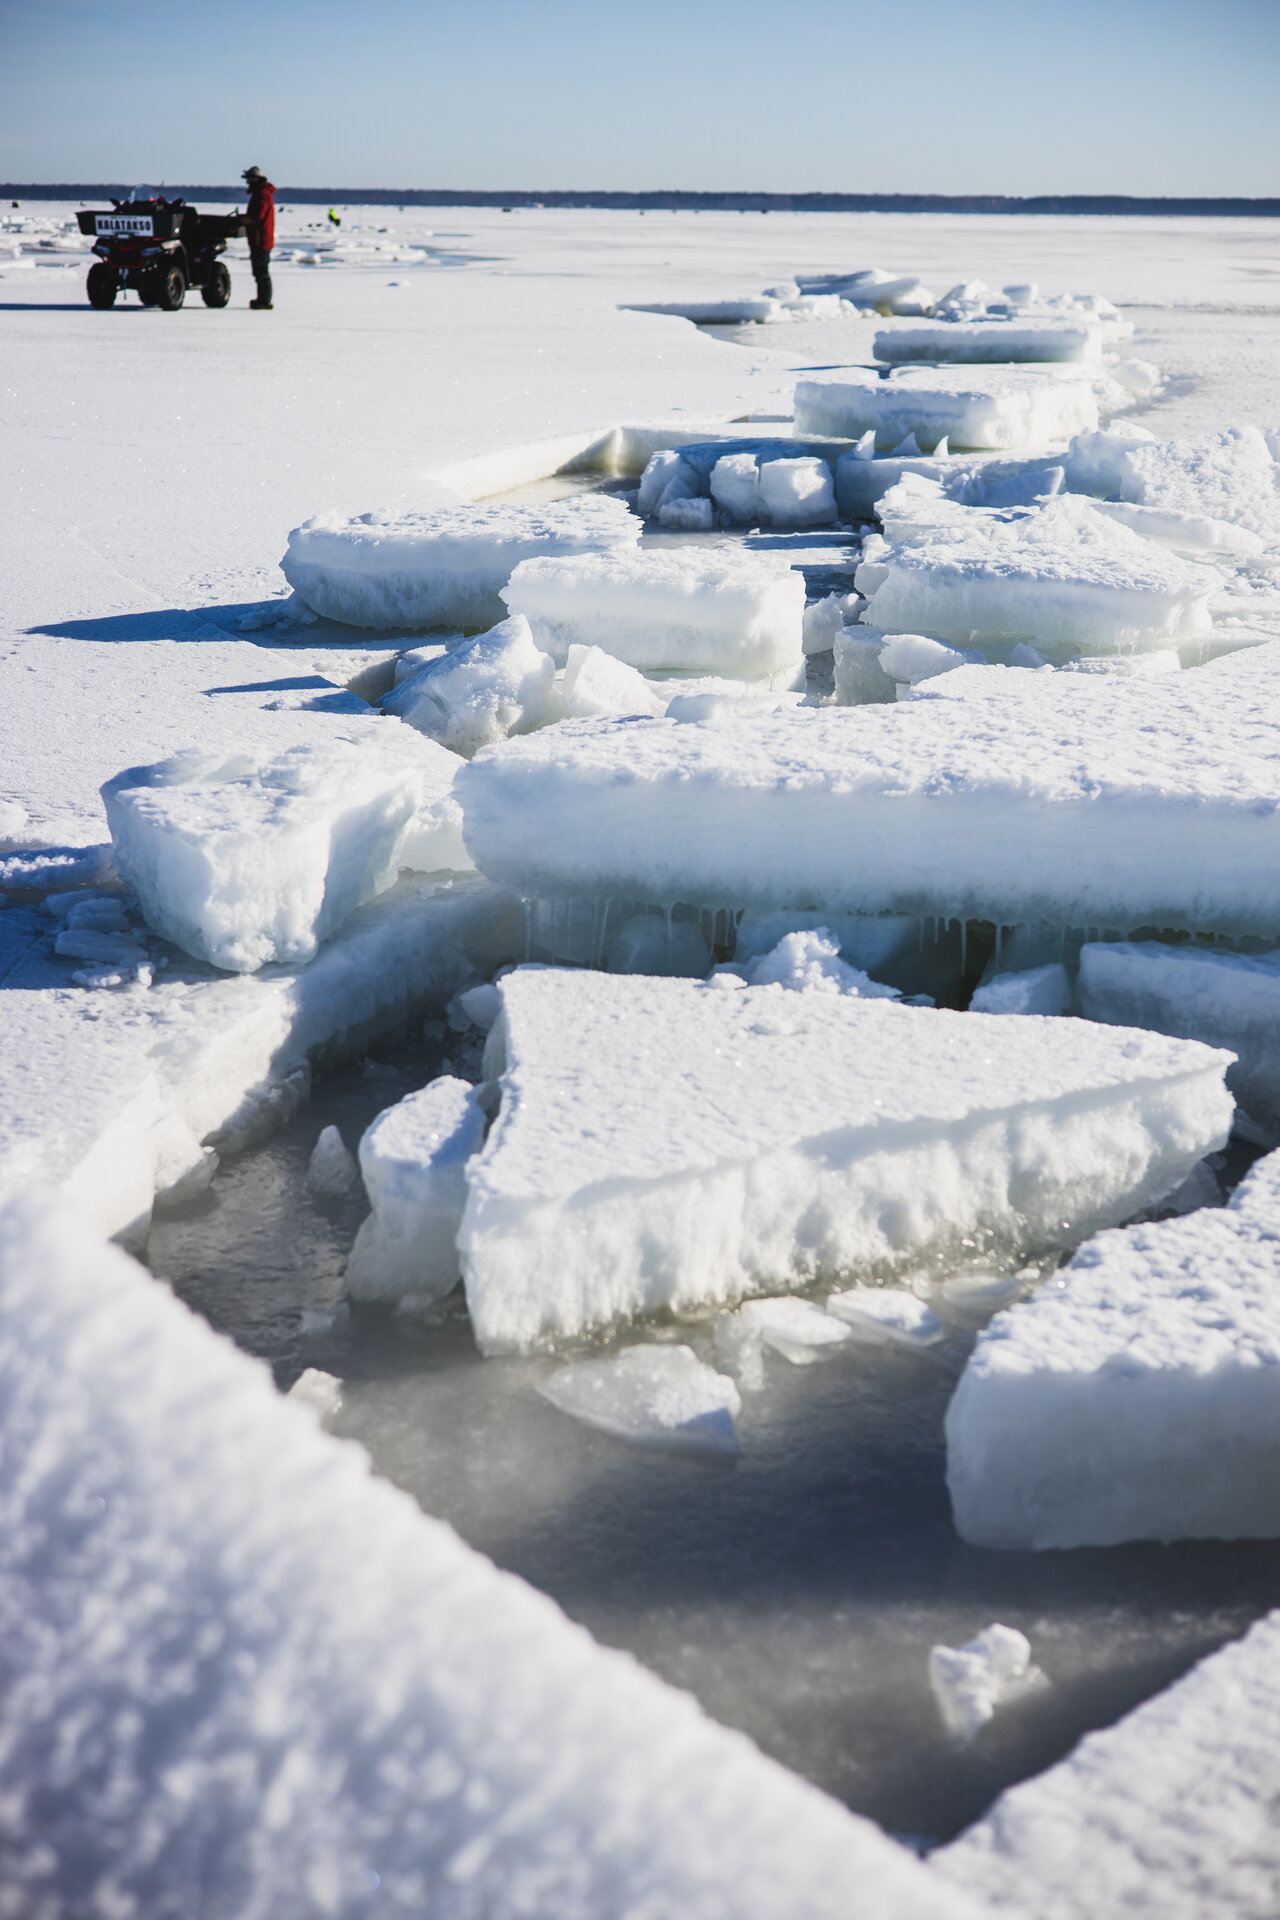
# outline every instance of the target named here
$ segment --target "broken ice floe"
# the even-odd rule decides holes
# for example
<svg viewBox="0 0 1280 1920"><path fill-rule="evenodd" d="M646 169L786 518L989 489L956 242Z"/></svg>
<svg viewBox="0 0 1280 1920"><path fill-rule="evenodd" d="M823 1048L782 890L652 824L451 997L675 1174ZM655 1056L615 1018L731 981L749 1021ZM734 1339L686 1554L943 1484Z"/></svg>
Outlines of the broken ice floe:
<svg viewBox="0 0 1280 1920"><path fill-rule="evenodd" d="M289 1390L287 1397L292 1403L310 1411L322 1425L332 1420L341 1409L343 1383L340 1378L320 1369L308 1367L300 1375Z"/></svg>
<svg viewBox="0 0 1280 1920"><path fill-rule="evenodd" d="M865 1344L893 1345L914 1349L928 1348L941 1340L945 1330L942 1323L926 1302L906 1287L857 1288L828 1296L826 1311L847 1326L850 1337Z"/></svg>
<svg viewBox="0 0 1280 1920"><path fill-rule="evenodd" d="M249 753L228 757L193 751L152 767L127 769L102 789L117 868L137 894L149 926L195 957L234 972L250 972L269 962L305 962L354 909L394 884L400 869L459 870L467 863L451 788L457 762L403 728L390 726L358 744L341 738L291 749L273 760Z"/></svg>
<svg viewBox="0 0 1280 1920"><path fill-rule="evenodd" d="M486 1121L474 1088L466 1081L443 1076L381 1113L359 1143L360 1167L373 1210L358 1232L347 1266L347 1291L356 1300L436 1299L448 1294L460 1278L457 1238L466 1198L466 1163L483 1143Z"/></svg>
<svg viewBox="0 0 1280 1920"><path fill-rule="evenodd" d="M639 669L762 676L776 673L794 678L801 668L805 587L786 555L731 549L698 549L588 555L528 561L517 568L502 595L514 614L527 616L535 644L563 664L572 645L594 645Z"/></svg>
<svg viewBox="0 0 1280 1920"><path fill-rule="evenodd" d="M745 1391L759 1391L765 1385L764 1355L773 1353L795 1365L806 1365L851 1342L852 1334L844 1323L812 1302L800 1298L783 1296L772 1298L747 1300L735 1311L719 1316L714 1333L714 1352L718 1366L735 1377Z"/></svg>
<svg viewBox="0 0 1280 1920"><path fill-rule="evenodd" d="M1081 1010L1088 1019L1196 1038L1231 1051L1238 1057L1228 1072L1228 1084L1254 1128L1255 1135L1273 1145L1280 1141L1280 952L1239 953L1198 946L1115 942L1084 945L1080 957L1079 992Z"/></svg>
<svg viewBox="0 0 1280 1920"><path fill-rule="evenodd" d="M1002 1704L1034 1688L1043 1678L1032 1664L1030 1642L1020 1631L995 1622L959 1648L935 1644L929 1656L929 1683L946 1730L958 1745L970 1745Z"/></svg>
<svg viewBox="0 0 1280 1920"><path fill-rule="evenodd" d="M335 1125L325 1126L319 1136L308 1165L307 1183L312 1192L325 1197L342 1197L354 1190L359 1178L359 1171L356 1161L344 1144L340 1131Z"/></svg>
<svg viewBox="0 0 1280 1920"><path fill-rule="evenodd" d="M1068 1013L1072 999L1071 981L1065 967L1058 961L1031 968L995 974L975 990L970 1003L971 1011L999 1014L1056 1016ZM1209 1040L1207 1034L1183 1035Z"/></svg>
<svg viewBox="0 0 1280 1920"><path fill-rule="evenodd" d="M1028 1300L998 1315L979 1339L947 1414L948 1479L957 1529L974 1544L1010 1549L1075 1547L1139 1539L1271 1537L1280 1534L1280 1503L1272 1467L1280 1442L1280 1220L1269 1185L1241 1188L1238 1203L1100 1235Z"/></svg>
<svg viewBox="0 0 1280 1920"><path fill-rule="evenodd" d="M376 512L352 519L322 514L291 533L282 569L289 583L315 613L355 626L414 629L491 627L506 613L499 595L517 564L536 555L560 555L635 545L641 525L621 501L589 494L545 506L462 504L419 513Z"/></svg>
<svg viewBox="0 0 1280 1920"><path fill-rule="evenodd" d="M684 981L520 968L501 980L503 1014L490 1033L484 1071L501 1079L501 1106L484 1148L467 1166L468 1199L458 1240L473 1328L484 1352L511 1351L653 1310L714 1303L836 1276L880 1275L910 1259L914 1267L964 1240L988 1241L1004 1255L1073 1241L1174 1189L1196 1161L1225 1140L1232 1106L1222 1084L1225 1057L1194 1044L1070 1023L1008 1021L904 1007L882 1000L744 986L731 993Z"/></svg>
<svg viewBox="0 0 1280 1920"><path fill-rule="evenodd" d="M1132 1914L1179 1920L1231 1915L1234 1920L1270 1920L1280 1879L1280 1832L1273 1813L1277 1781L1275 1728L1280 1717L1280 1614L1272 1613L1241 1640L1210 1655L1177 1682L1106 1729L1090 1733L1066 1759L1002 1794L988 1813L957 1840L932 1854L929 1865L941 1886L965 1890L1000 1915L1033 1913L1057 1920L1097 1920L1101 1914Z"/></svg>
<svg viewBox="0 0 1280 1920"><path fill-rule="evenodd" d="M527 620L517 613L484 633L427 662L383 698L382 710L403 720L410 727L464 757L516 734L530 731L552 719L554 663L532 638Z"/></svg>
<svg viewBox="0 0 1280 1920"><path fill-rule="evenodd" d="M980 918L1009 927L1035 922L1127 932L1143 926L1277 937L1280 905L1273 878L1280 845L1280 647L1265 646L1216 661L1198 671L1137 680L968 666L918 684L910 700L887 706L794 709L674 727L663 721L572 722L477 758L457 776L467 845L479 868L525 896L701 902L808 912Z"/></svg>
<svg viewBox="0 0 1280 1920"><path fill-rule="evenodd" d="M908 368L882 379L874 373L840 372L798 379L795 394L795 431L856 440L873 432L875 446L890 452L912 435L918 443L910 452L931 452L944 437L952 449L1001 449L1045 446L1069 441L1074 435L1098 426L1097 400L1089 380L1072 377L1070 369L993 368L970 372Z"/></svg>
<svg viewBox="0 0 1280 1920"><path fill-rule="evenodd" d="M875 334L874 358L897 366L914 362L988 364L1079 362L1095 360L1102 353L1103 328L1092 316L1080 316L973 322L916 323Z"/></svg>
<svg viewBox="0 0 1280 1920"><path fill-rule="evenodd" d="M579 1421L643 1447L717 1454L736 1454L740 1449L734 1417L741 1411L740 1393L732 1380L698 1360L689 1346L655 1344L631 1346L613 1358L578 1361L559 1368L539 1384L539 1392L555 1406Z"/></svg>

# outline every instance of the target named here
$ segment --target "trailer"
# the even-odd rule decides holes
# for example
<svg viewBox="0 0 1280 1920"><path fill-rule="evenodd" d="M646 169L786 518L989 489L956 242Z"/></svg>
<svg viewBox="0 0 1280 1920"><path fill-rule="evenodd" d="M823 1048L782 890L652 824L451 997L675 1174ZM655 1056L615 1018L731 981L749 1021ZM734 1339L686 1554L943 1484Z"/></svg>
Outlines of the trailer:
<svg viewBox="0 0 1280 1920"><path fill-rule="evenodd" d="M199 287L205 306L223 309L229 302L232 287L229 269L221 258L228 240L244 232L244 214L203 214L180 199L169 201L162 194L114 201L110 212L81 209L77 215L81 233L96 240L92 252L98 256L87 275L87 298L94 308L109 309L124 289L135 290L142 304L172 312L182 307L188 288Z"/></svg>

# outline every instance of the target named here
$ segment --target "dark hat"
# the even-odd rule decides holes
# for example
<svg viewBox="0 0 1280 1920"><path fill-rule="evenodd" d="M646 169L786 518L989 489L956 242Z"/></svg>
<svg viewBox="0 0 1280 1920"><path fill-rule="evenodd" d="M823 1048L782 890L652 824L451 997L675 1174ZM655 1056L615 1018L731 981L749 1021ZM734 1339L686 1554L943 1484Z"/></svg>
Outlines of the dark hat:
<svg viewBox="0 0 1280 1920"><path fill-rule="evenodd" d="M243 171L242 178L248 181L264 178L261 169L254 164Z"/></svg>

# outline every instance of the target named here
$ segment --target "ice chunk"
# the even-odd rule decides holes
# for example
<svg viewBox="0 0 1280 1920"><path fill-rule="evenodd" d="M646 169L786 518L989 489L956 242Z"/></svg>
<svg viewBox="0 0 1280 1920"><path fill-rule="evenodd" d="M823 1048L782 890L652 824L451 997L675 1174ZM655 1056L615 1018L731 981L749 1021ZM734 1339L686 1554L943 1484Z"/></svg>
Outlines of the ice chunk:
<svg viewBox="0 0 1280 1920"><path fill-rule="evenodd" d="M823 459L802 456L792 459L775 459L764 462L759 469L758 497L771 525L781 528L799 528L829 523L836 518L836 504L831 466Z"/></svg>
<svg viewBox="0 0 1280 1920"><path fill-rule="evenodd" d="M700 726L637 721L569 723L465 767L458 776L468 847L482 869L527 896L567 893L653 902L730 903L780 910L906 915L1117 929L1151 926L1280 937L1280 903L1272 880L1280 854L1280 647L1233 654L1202 669L1141 680L970 667L932 679L895 707L793 708Z"/></svg>
<svg viewBox="0 0 1280 1920"><path fill-rule="evenodd" d="M997 974L975 991L970 1004L972 1011L994 1014L1061 1016L1068 1011L1072 997L1070 980L1064 966L1059 963L1049 963L1034 968Z"/></svg>
<svg viewBox="0 0 1280 1920"><path fill-rule="evenodd" d="M936 1344L944 1334L943 1324L923 1300L908 1289L897 1287L861 1287L830 1295L826 1303L827 1312L846 1325L852 1337L864 1343L922 1348Z"/></svg>
<svg viewBox="0 0 1280 1920"><path fill-rule="evenodd" d="M1097 501L1094 509L1143 537L1178 549L1207 555L1254 556L1264 551L1266 544L1261 535L1228 522L1164 508L1138 506L1120 501Z"/></svg>
<svg viewBox="0 0 1280 1920"><path fill-rule="evenodd" d="M1146 360L1131 357L1122 361L1112 369L1111 377L1138 400L1145 402L1157 397L1163 388L1163 376L1158 366Z"/></svg>
<svg viewBox="0 0 1280 1920"><path fill-rule="evenodd" d="M1247 955L1198 946L1116 942L1088 944L1081 949L1079 987L1081 1012L1089 1019L1199 1039L1236 1054L1236 1063L1228 1070L1227 1084L1262 1136L1271 1144L1280 1143L1280 951Z"/></svg>
<svg viewBox="0 0 1280 1920"><path fill-rule="evenodd" d="M669 448L659 450L651 456L642 473L637 495L636 510L641 519L655 517L665 496L671 491L673 499L693 497L697 492L697 474L678 449Z"/></svg>
<svg viewBox="0 0 1280 1920"><path fill-rule="evenodd" d="M466 757L515 733L531 731L550 719L555 667L550 657L539 649L523 616L518 613L428 665L388 694L382 706L417 732Z"/></svg>
<svg viewBox="0 0 1280 1920"><path fill-rule="evenodd" d="M1031 1665L1031 1644L1022 1632L995 1622L959 1649L935 1644L930 1653L928 1679L947 1732L962 1746L972 1742L1006 1699L1026 1690L1036 1671Z"/></svg>
<svg viewBox="0 0 1280 1920"><path fill-rule="evenodd" d="M346 1271L348 1292L356 1300L433 1299L449 1293L460 1276L456 1237L466 1198L466 1163L483 1143L486 1121L472 1085L446 1075L380 1114L360 1141L360 1167L373 1210L356 1237Z"/></svg>
<svg viewBox="0 0 1280 1920"><path fill-rule="evenodd" d="M884 576L879 585L857 573L858 589L871 592L866 622L882 629L930 634L958 642L1021 638L1031 639L1042 652L1052 648L1096 654L1171 645L1202 636L1210 631L1209 601L1219 584L1217 574L1156 547L1096 512L1090 504L1065 494L1035 513L1012 521L977 521L891 550L876 566Z"/></svg>
<svg viewBox="0 0 1280 1920"><path fill-rule="evenodd" d="M294 1404L307 1408L321 1424L327 1424L342 1408L342 1379L318 1368L307 1367L289 1390L287 1397Z"/></svg>
<svg viewBox="0 0 1280 1920"><path fill-rule="evenodd" d="M1060 318L1025 318L1018 321L953 322L897 328L876 334L873 349L875 359L896 365L914 362L992 364L1078 362L1094 360L1102 353L1103 329L1087 316L1064 316Z"/></svg>
<svg viewBox="0 0 1280 1920"><path fill-rule="evenodd" d="M0 1564L8 1673L0 1787L18 1838L6 1848L5 1891L16 1911L357 1915L366 1905L394 1920L618 1914L640 1902L687 1920L838 1919L854 1885L867 1920L973 1920L979 1910L872 1826L805 1784L626 1657L603 1650L544 1597L490 1563L371 1470L362 1450L338 1443L283 1402L265 1367L236 1351L117 1250L92 1240L49 1195L13 1204L0 1221L0 1395L7 1441L0 1453Z"/></svg>
<svg viewBox="0 0 1280 1920"><path fill-rule="evenodd" d="M765 323L777 319L782 310L782 301L764 294L750 294L705 299L645 304L634 307L633 311L682 318L697 324L730 324Z"/></svg>
<svg viewBox="0 0 1280 1920"><path fill-rule="evenodd" d="M642 1447L733 1455L740 1450L734 1421L742 1406L739 1391L732 1379L702 1363L687 1345L665 1345L635 1345L608 1359L575 1362L557 1369L538 1387L543 1396L571 1417Z"/></svg>
<svg viewBox="0 0 1280 1920"><path fill-rule="evenodd" d="M803 622L803 647L806 657L834 649L836 637L846 625L853 622L862 603L861 596L855 593L836 593L806 604Z"/></svg>
<svg viewBox="0 0 1280 1920"><path fill-rule="evenodd" d="M1067 486L1073 490L1101 496L1119 495L1123 477L1121 463L1125 454L1133 448L1155 444L1155 436L1150 430L1135 424L1122 423L1108 428L1082 431L1072 439L1064 463Z"/></svg>
<svg viewBox="0 0 1280 1920"><path fill-rule="evenodd" d="M759 469L757 454L748 452L738 452L724 455L717 460L711 471L709 483L711 496L715 503L735 521L748 526L758 524L760 516Z"/></svg>
<svg viewBox="0 0 1280 1920"><path fill-rule="evenodd" d="M266 963L307 961L355 908L393 885L402 866L461 867L467 858L459 840L452 784L457 761L405 729L388 723L376 736L295 747L271 760L247 753L229 758L195 752L117 775L102 789L117 868L134 891L150 926L192 955L231 972L252 972Z"/></svg>
<svg viewBox="0 0 1280 1920"><path fill-rule="evenodd" d="M717 1322L714 1337L715 1358L722 1369L734 1375L743 1389L759 1392L765 1384L764 1352L774 1353L795 1365L807 1365L853 1339L849 1327L804 1298L784 1297L749 1300L734 1312L722 1315Z"/></svg>
<svg viewBox="0 0 1280 1920"><path fill-rule="evenodd" d="M1232 1104L1222 1085L1225 1057L1191 1043L1064 1022L1023 1022L903 1007L890 1001L753 986L726 993L685 981L521 968L502 979L503 1014L487 1042L486 1073L501 1076L501 1107L483 1151L468 1167L469 1198L459 1239L473 1328L484 1352L510 1351L638 1314L805 1286L823 1278L889 1269L976 1234L1008 1248L1068 1244L1173 1190L1195 1162L1225 1140Z"/></svg>
<svg viewBox="0 0 1280 1920"><path fill-rule="evenodd" d="M667 977L702 978L711 966L711 955L699 927L686 920L674 921L666 914L650 913L636 915L627 919L610 941L606 958L606 968L610 973L639 974Z"/></svg>
<svg viewBox="0 0 1280 1920"><path fill-rule="evenodd" d="M359 1178L359 1170L355 1160L344 1144L340 1131L334 1124L324 1128L319 1136L308 1166L308 1185L313 1192L326 1196L344 1196L354 1188Z"/></svg>
<svg viewBox="0 0 1280 1920"><path fill-rule="evenodd" d="M855 439L874 429L878 448L896 448L906 435L913 432L922 446L932 447L945 436L953 449L1010 448L1052 444L1097 426L1097 406L1091 382L1027 368L995 368L980 373L909 368L886 379L843 372L798 379L795 394L795 431Z"/></svg>
<svg viewBox="0 0 1280 1920"><path fill-rule="evenodd" d="M851 625L841 630L834 642L834 683L835 703L841 707L891 702L896 699L898 683L883 669L881 655L887 637L883 632L858 625Z"/></svg>
<svg viewBox="0 0 1280 1920"><path fill-rule="evenodd" d="M499 594L517 564L536 555L557 555L633 547L642 527L623 502L609 496L586 494L548 505L457 505L420 513L380 512L348 520L337 514L321 515L291 532L282 570L289 583L315 613L353 626L410 629L490 627L505 616Z"/></svg>
<svg viewBox="0 0 1280 1920"><path fill-rule="evenodd" d="M1132 445L1118 457L1119 493L1122 501L1226 522L1250 530L1270 544L1280 541L1280 497L1276 465L1263 433L1255 427L1238 427L1205 436Z"/></svg>
<svg viewBox="0 0 1280 1920"><path fill-rule="evenodd" d="M665 713L670 696L668 691L655 685L634 668L598 647L575 643L569 646L563 680L557 692L557 704L565 718L586 718L607 715L661 715Z"/></svg>
<svg viewBox="0 0 1280 1920"><path fill-rule="evenodd" d="M1097 1920L1100 1915L1146 1916L1148 1920L1206 1920L1209 1915L1242 1920L1271 1920L1280 1873L1280 1833L1274 1815L1277 1775L1275 1729L1280 1716L1280 1614L1272 1614L1244 1637L1200 1662L1189 1674L1111 1727L1089 1734L1068 1758L1001 1795L987 1814L958 1839L930 1856L930 1867L947 1892L964 1889L1000 1915L1036 1914L1047 1920Z"/></svg>
<svg viewBox="0 0 1280 1920"><path fill-rule="evenodd" d="M759 553L735 547L666 548L527 562L517 569L503 595L515 614L528 617L535 643L563 663L572 644L593 645L639 669L729 672L744 676L797 671L801 664L805 592L802 574L792 568L785 553Z"/></svg>
<svg viewBox="0 0 1280 1920"><path fill-rule="evenodd" d="M913 686L938 675L966 666L985 664L985 655L976 650L951 645L913 633L894 633L884 639L879 654L879 668L897 683Z"/></svg>
<svg viewBox="0 0 1280 1920"><path fill-rule="evenodd" d="M998 1315L979 1339L947 1414L948 1480L957 1528L973 1544L1012 1549L1103 1545L1131 1539L1228 1538L1280 1535L1280 1493L1271 1464L1280 1445L1280 1239L1245 1211L1210 1208L1180 1218L1100 1234L1031 1299Z"/></svg>
<svg viewBox="0 0 1280 1920"><path fill-rule="evenodd" d="M716 525L715 512L711 499L704 497L672 497L670 491L659 506L657 517L661 525L673 530L689 532L711 532Z"/></svg>
<svg viewBox="0 0 1280 1920"><path fill-rule="evenodd" d="M778 985L793 991L809 991L869 998L898 998L897 989L877 982L839 957L839 942L825 926L807 931L793 931L785 935L773 950L751 961L746 970L747 981L754 986Z"/></svg>
<svg viewBox="0 0 1280 1920"><path fill-rule="evenodd" d="M744 964L774 951L786 935L798 932L828 931L836 938L841 956L857 968L869 973L918 945L923 931L919 922L906 917L841 914L824 916L820 913L775 912L747 908L738 924L735 949L735 961Z"/></svg>

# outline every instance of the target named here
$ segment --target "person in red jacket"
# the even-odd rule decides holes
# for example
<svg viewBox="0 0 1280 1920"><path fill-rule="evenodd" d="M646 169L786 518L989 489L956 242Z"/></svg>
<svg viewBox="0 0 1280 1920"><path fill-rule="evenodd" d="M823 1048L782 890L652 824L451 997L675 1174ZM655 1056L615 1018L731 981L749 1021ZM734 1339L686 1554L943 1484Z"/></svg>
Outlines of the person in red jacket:
<svg viewBox="0 0 1280 1920"><path fill-rule="evenodd" d="M273 306L273 289L270 274L270 254L274 244L275 214L275 189L257 166L249 166L242 175L249 188L248 204L245 217L247 238L249 243L251 268L256 283L257 297L249 303L252 309L271 310Z"/></svg>

